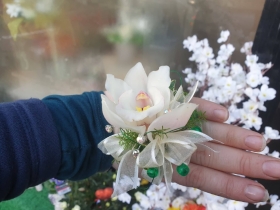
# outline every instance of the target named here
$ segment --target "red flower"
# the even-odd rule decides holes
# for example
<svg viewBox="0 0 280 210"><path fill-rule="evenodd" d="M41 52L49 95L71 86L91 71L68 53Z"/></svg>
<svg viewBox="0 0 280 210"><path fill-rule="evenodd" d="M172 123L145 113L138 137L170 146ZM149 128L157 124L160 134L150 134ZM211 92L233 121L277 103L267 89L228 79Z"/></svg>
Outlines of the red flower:
<svg viewBox="0 0 280 210"><path fill-rule="evenodd" d="M192 203L188 203L190 204L186 204L183 209L184 210L206 210L206 207L202 206L204 205L199 205Z"/></svg>
<svg viewBox="0 0 280 210"><path fill-rule="evenodd" d="M106 200L110 198L113 192L113 189L111 187L107 187L109 188L101 189L96 190L95 195L96 199L102 200Z"/></svg>

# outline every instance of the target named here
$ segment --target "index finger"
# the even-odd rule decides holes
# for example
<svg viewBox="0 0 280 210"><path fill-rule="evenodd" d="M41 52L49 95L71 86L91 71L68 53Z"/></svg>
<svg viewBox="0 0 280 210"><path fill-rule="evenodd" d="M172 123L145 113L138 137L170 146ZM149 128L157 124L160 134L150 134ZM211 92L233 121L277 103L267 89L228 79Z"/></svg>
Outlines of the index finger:
<svg viewBox="0 0 280 210"><path fill-rule="evenodd" d="M192 98L191 102L199 105L197 109L205 113L207 120L218 122L223 122L227 120L229 115L227 109L224 107L218 104L202 99L194 97L195 98Z"/></svg>

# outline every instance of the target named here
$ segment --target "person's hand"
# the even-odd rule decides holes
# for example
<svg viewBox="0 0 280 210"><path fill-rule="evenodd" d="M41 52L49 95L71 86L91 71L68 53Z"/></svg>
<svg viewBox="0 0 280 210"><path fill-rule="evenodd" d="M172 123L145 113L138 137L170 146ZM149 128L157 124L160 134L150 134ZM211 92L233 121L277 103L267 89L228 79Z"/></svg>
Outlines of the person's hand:
<svg viewBox="0 0 280 210"><path fill-rule="evenodd" d="M231 174L238 174L253 178L257 178L273 180L280 179L280 160L278 159L246 151L247 150L258 152L262 151L266 147L266 142L261 134L235 126L222 123L228 118L228 113L225 108L217 104L201 99L193 98L192 103L199 104L199 110L206 112L207 122L205 122L202 129L204 133L216 140L223 142L223 144L212 142L203 143L212 149L197 145L199 149L192 155L190 166L190 172L185 178L173 172L173 181L179 184L200 189L207 192L231 199L253 203L268 200L268 193L264 187L255 181Z"/></svg>

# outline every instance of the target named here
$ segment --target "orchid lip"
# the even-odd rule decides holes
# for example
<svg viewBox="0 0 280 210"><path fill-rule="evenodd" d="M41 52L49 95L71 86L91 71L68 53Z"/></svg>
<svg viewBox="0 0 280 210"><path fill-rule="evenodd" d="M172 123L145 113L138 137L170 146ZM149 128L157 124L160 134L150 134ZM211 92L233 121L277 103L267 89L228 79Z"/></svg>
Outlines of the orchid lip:
<svg viewBox="0 0 280 210"><path fill-rule="evenodd" d="M147 95L148 94L142 91L136 96L136 100L144 100L149 99L149 96Z"/></svg>
<svg viewBox="0 0 280 210"><path fill-rule="evenodd" d="M145 91L140 91L136 97L136 109L139 113L140 112L144 111L150 108L152 104L151 100L147 93L143 92Z"/></svg>

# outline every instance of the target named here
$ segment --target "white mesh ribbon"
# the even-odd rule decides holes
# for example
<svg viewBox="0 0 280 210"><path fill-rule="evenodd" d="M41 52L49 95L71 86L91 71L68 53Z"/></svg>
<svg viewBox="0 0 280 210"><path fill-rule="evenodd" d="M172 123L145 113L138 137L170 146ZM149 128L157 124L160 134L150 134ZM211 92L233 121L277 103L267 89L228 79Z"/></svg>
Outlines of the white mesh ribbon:
<svg viewBox="0 0 280 210"><path fill-rule="evenodd" d="M120 161L122 161L121 160L123 156L129 150L124 150L122 146L119 145L119 139L117 138L118 134L116 134L111 136L110 136L102 141L98 144L98 148L105 154L113 156L115 160Z"/></svg>
<svg viewBox="0 0 280 210"><path fill-rule="evenodd" d="M180 165L184 163L188 164L190 160L191 156L197 148L194 143L200 143L208 141L213 140L212 138L200 132L195 131L191 130L188 130L175 133L169 133L164 139L157 138L151 141L138 156L136 162L138 166L142 168L146 168L159 167L159 175L153 179L149 178L146 170L142 170L142 176L149 181L151 181L155 184L159 184L164 176L168 192L172 195L172 190L171 183L173 171L171 163L176 165Z"/></svg>
<svg viewBox="0 0 280 210"><path fill-rule="evenodd" d="M101 151L106 154L111 155L120 162L117 175L116 183L114 189L113 197L121 194L137 187L138 177L138 167L143 168L142 174L143 177L149 181L151 181L155 184L159 184L164 176L168 192L171 194L172 192L171 182L173 173L172 164L179 165L183 163L188 164L192 155L197 148L195 144L213 140L212 138L203 133L191 130L182 131L173 133L169 133L162 138L157 137L148 144L139 155L135 158L132 150L125 150L119 144L118 134L111 136L100 142L98 146ZM144 168L159 168L159 175L153 179L147 176L147 172Z"/></svg>
<svg viewBox="0 0 280 210"><path fill-rule="evenodd" d="M187 131L183 131L175 133L169 133L168 136L162 139L161 138L157 138L151 141L138 156L136 162L139 167L144 168L158 167L163 165L165 159L172 163L176 165L180 165L190 158L190 157L197 148L194 143L199 143L207 141L214 140L212 138L200 132L189 130L185 130Z"/></svg>
<svg viewBox="0 0 280 210"><path fill-rule="evenodd" d="M114 191L112 195L112 197L118 196L119 195L132 189L136 189L137 188L138 178L138 167L136 164L136 159L133 157L132 150L130 150L124 155L120 163L117 174L116 183L114 187Z"/></svg>
<svg viewBox="0 0 280 210"><path fill-rule="evenodd" d="M119 145L119 139L117 138L118 134L116 134L109 137L102 141L98 144L98 148L104 153L110 155L112 155L116 160L120 161L120 162L117 175L116 182L112 196L113 197L117 196L121 194L137 187L138 177L138 167L136 164L136 159L133 155L131 150L124 150L122 146Z"/></svg>

